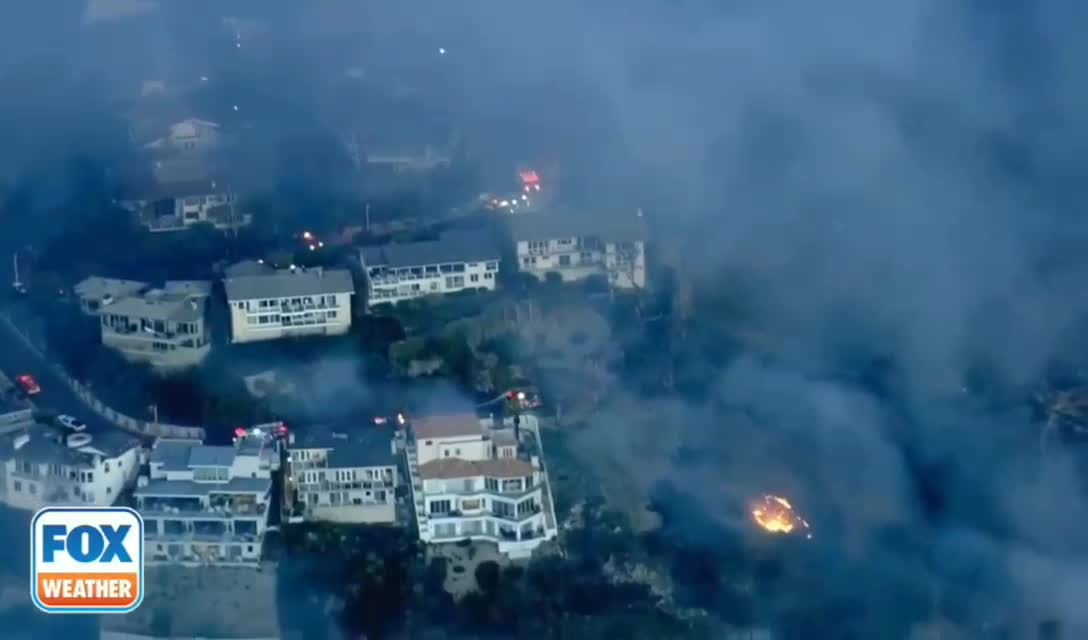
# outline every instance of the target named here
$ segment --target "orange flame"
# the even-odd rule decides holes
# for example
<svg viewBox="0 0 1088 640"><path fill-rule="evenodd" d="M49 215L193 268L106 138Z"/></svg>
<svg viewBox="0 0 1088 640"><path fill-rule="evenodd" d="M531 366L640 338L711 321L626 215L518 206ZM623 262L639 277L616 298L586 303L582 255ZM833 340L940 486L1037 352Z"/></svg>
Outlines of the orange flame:
<svg viewBox="0 0 1088 640"><path fill-rule="evenodd" d="M803 531L807 538L811 538L810 526L807 521L796 513L788 500L782 497L771 495L766 495L753 506L751 513L756 524L766 532L779 535L790 534L796 531Z"/></svg>

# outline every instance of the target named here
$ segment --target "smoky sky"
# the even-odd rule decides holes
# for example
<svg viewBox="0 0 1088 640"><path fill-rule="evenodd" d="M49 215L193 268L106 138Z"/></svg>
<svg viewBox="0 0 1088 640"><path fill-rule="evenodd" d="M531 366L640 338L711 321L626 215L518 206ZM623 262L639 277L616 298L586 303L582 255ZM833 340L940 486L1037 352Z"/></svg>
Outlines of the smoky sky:
<svg viewBox="0 0 1088 640"><path fill-rule="evenodd" d="M114 106L148 79L210 77L221 104L238 104L268 132L249 157L254 167L270 166L303 133L331 124L357 101L362 118L369 104L343 88L345 70L359 66L380 83L414 88L456 125L493 176L520 162L558 162L564 199L583 205L643 206L650 213L660 254L705 289L744 281L753 322L770 336L783 360L774 364L746 357L713 371L710 399L621 397L580 439L590 456L612 456L641 485L665 478L698 496L700 507L712 513L725 501L773 489L796 496L833 523L826 553L842 569L869 552L882 563L872 579L957 580L977 590L975 621L1001 609L1064 617L1088 628L1076 601L1088 577L1078 540L1086 508L1074 458L1058 454L1041 469L1031 444L1032 417L1022 408L988 412L955 400L970 366L982 360L1013 385L1030 385L1053 358L1066 356L1084 310L1083 192L1088 84L1082 77L1088 8L1071 0L1045 2L939 0L794 2L616 1L531 3L183 2L157 1L155 10L102 9L141 2L96 2L96 22L85 24L87 4L74 1L0 8L5 48L0 67L5 96L0 129L11 142L0 156L6 183L73 153L116 155ZM897 367L895 398L808 374L813 369L838 369L843 349L889 357ZM927 565L907 564L872 539L892 527L922 539ZM681 445L706 449L718 462L680 470L669 454ZM256 21L240 53L222 33L227 15ZM930 477L943 497L937 512L918 494L918 475Z"/></svg>

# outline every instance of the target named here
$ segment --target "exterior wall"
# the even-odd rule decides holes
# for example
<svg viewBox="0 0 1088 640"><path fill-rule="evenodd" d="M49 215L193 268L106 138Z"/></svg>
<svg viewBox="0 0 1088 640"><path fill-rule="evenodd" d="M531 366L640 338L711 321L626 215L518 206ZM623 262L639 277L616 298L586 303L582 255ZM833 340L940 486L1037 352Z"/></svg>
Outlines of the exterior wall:
<svg viewBox="0 0 1088 640"><path fill-rule="evenodd" d="M441 295L469 289L481 289L494 290L496 286L499 260L427 265L389 269L382 267L366 267L368 292L367 307L388 303L395 304L399 302L431 295Z"/></svg>
<svg viewBox="0 0 1088 640"><path fill-rule="evenodd" d="M379 524L390 524L396 522L396 509L393 503L385 504L344 505L336 506L315 506L307 508L304 519L310 521L321 521L339 523Z"/></svg>
<svg viewBox="0 0 1088 640"><path fill-rule="evenodd" d="M179 323L168 322L162 324L163 331L152 333L146 330L144 326L154 326L138 317L119 316L109 313L110 306L106 306L100 312L100 327L102 344L118 351L129 361L150 363L153 367L164 369L181 369L197 365L209 354L211 346L204 319L187 324L187 333L179 333Z"/></svg>
<svg viewBox="0 0 1088 640"><path fill-rule="evenodd" d="M137 507L145 522L145 561L149 564L171 564L194 565L200 564L255 565L259 562L271 507L270 493L246 492L226 494L214 491L210 494L189 496L141 494L137 499ZM220 510L215 507L221 504L231 504L229 508Z"/></svg>
<svg viewBox="0 0 1088 640"><path fill-rule="evenodd" d="M234 193L225 192L190 196L175 199L174 206L175 215L187 225L206 221L209 210L213 207L234 203L237 199Z"/></svg>
<svg viewBox="0 0 1088 640"><path fill-rule="evenodd" d="M233 300L229 302L233 343L240 343L279 339L288 337L314 335L342 335L351 329L351 293L345 293L248 300ZM284 318L289 318L292 324L284 325Z"/></svg>
<svg viewBox="0 0 1088 640"><path fill-rule="evenodd" d="M106 506L113 505L126 487L131 484L138 470L138 449L133 448L114 458L97 459L95 466L77 467L43 464L28 464L17 460L9 460L0 465L0 500L9 506L20 509L35 510L44 506L83 505Z"/></svg>
<svg viewBox="0 0 1088 640"><path fill-rule="evenodd" d="M179 151L194 152L201 152L213 150L218 147L221 141L221 135L218 128L202 122L193 120L186 120L171 126L167 141L172 148Z"/></svg>
<svg viewBox="0 0 1088 640"><path fill-rule="evenodd" d="M320 520L336 522L391 523L396 521L395 505L397 478L397 469L393 466L343 468L325 467L328 449L290 449L291 466L289 479L295 493L294 498L293 512L303 520Z"/></svg>
<svg viewBox="0 0 1088 640"><path fill-rule="evenodd" d="M515 244L519 270L544 280L548 272L556 272L567 282L579 281L593 275L605 276L612 286L625 289L645 287L646 279L645 247L643 242L621 243L603 243L591 238L571 238L537 242L519 241Z"/></svg>
<svg viewBox="0 0 1088 640"><path fill-rule="evenodd" d="M545 540L555 535L546 528L543 504L543 488L538 479L530 490L503 493L484 490L484 478L441 480L424 480L424 507L428 514L426 527L420 532L422 541L429 542L451 541L466 538L491 541L498 544L500 552L507 553L531 550ZM473 490L456 485L471 480ZM508 505L509 512L499 516L501 504Z"/></svg>
<svg viewBox="0 0 1088 640"><path fill-rule="evenodd" d="M491 442L482 435L440 438L417 440L418 452L418 460L420 465L435 460L447 457L453 457L468 460L485 460L491 458Z"/></svg>

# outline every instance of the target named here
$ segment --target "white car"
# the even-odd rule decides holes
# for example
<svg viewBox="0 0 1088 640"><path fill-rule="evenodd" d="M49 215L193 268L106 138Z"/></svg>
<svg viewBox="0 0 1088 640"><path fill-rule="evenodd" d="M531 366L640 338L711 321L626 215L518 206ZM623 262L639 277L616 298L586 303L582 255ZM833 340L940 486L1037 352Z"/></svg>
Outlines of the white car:
<svg viewBox="0 0 1088 640"><path fill-rule="evenodd" d="M86 430L87 426L85 423L69 415L59 415L57 418L57 422L64 427L69 429L74 432L82 432Z"/></svg>

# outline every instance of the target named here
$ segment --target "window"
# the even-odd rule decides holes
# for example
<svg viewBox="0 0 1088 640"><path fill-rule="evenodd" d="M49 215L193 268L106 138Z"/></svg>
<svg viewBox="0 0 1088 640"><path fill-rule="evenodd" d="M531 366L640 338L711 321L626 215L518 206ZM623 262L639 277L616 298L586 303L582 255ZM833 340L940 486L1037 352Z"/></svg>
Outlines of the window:
<svg viewBox="0 0 1088 640"><path fill-rule="evenodd" d="M443 514L448 513L451 509L451 502L448 500L438 500L430 502L430 514Z"/></svg>
<svg viewBox="0 0 1088 640"><path fill-rule="evenodd" d="M475 274L471 274L470 277L470 282L475 283L479 281L479 275Z"/></svg>
<svg viewBox="0 0 1088 640"><path fill-rule="evenodd" d="M559 255L559 260L558 262L560 267L567 267L571 266L571 258L569 254Z"/></svg>
<svg viewBox="0 0 1088 640"><path fill-rule="evenodd" d="M431 440L426 440L424 444L428 446L432 445L433 443L433 441Z"/></svg>
<svg viewBox="0 0 1088 640"><path fill-rule="evenodd" d="M251 545L247 545L246 550L248 553L252 553L253 551L253 546Z"/></svg>
<svg viewBox="0 0 1088 640"><path fill-rule="evenodd" d="M484 278L487 280L492 280L494 276L493 272L488 272L484 274Z"/></svg>
<svg viewBox="0 0 1088 640"><path fill-rule="evenodd" d="M104 464L104 471L105 473L109 473L110 469L109 461Z"/></svg>
<svg viewBox="0 0 1088 640"><path fill-rule="evenodd" d="M29 493L33 495L36 494L36 485L32 484L28 484L28 489Z"/></svg>
<svg viewBox="0 0 1088 640"><path fill-rule="evenodd" d="M107 495L110 495L112 492L112 487L107 487L106 491Z"/></svg>
<svg viewBox="0 0 1088 640"><path fill-rule="evenodd" d="M444 457L450 457L450 451L447 449L446 448L443 452Z"/></svg>
<svg viewBox="0 0 1088 640"><path fill-rule="evenodd" d="M337 311L335 310L329 310L326 315L327 315L327 319L332 320L336 319L337 317Z"/></svg>
<svg viewBox="0 0 1088 640"><path fill-rule="evenodd" d="M461 451L458 447L458 449L455 449L455 456L459 456L458 457L461 455Z"/></svg>
<svg viewBox="0 0 1088 640"><path fill-rule="evenodd" d="M486 490L493 491L498 491L498 483L496 479L492 478L485 478L485 486Z"/></svg>
<svg viewBox="0 0 1088 640"><path fill-rule="evenodd" d="M21 492L21 482L19 481L14 481L14 483L13 487L15 492Z"/></svg>
<svg viewBox="0 0 1088 640"><path fill-rule="evenodd" d="M94 480L93 472L88 472L87 475L87 481L89 482L93 482Z"/></svg>

